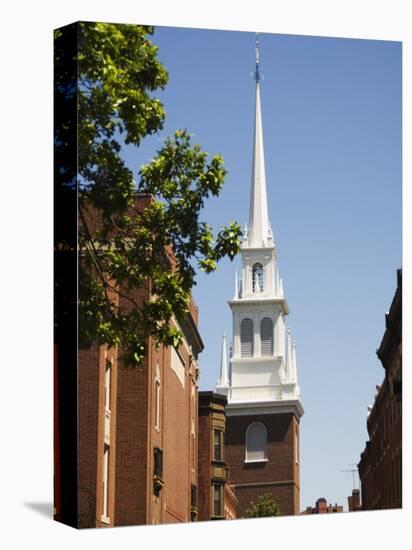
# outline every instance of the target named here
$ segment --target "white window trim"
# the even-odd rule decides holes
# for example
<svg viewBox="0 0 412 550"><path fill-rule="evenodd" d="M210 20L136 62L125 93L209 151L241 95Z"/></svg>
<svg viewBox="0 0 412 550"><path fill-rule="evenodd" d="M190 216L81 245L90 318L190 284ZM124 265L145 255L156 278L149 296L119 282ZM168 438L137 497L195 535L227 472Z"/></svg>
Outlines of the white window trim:
<svg viewBox="0 0 412 550"><path fill-rule="evenodd" d="M155 383L155 427L156 431L160 432L160 395L161 387L160 380L156 378Z"/></svg>
<svg viewBox="0 0 412 550"><path fill-rule="evenodd" d="M180 351L173 346L172 345L171 350L170 364L171 368L177 377L182 387L185 388L185 384L186 368L184 359Z"/></svg>
<svg viewBox="0 0 412 550"><path fill-rule="evenodd" d="M113 365L111 361L106 358L105 361L105 382L104 386L105 392L105 410L110 413L111 411L110 405L111 395L112 370Z"/></svg>
<svg viewBox="0 0 412 550"><path fill-rule="evenodd" d="M245 437L245 463L260 462L266 462L268 461L267 450L267 428L265 424L263 422L259 421L255 421L251 423L250 423L246 430ZM265 456L261 458L256 459L252 459L248 458L248 435L251 427L256 424L260 424L264 429L265 437L264 454Z"/></svg>
<svg viewBox="0 0 412 550"><path fill-rule="evenodd" d="M108 515L109 501L109 470L110 464L109 460L110 454L110 446L105 444L103 458L103 485L104 489L103 496L103 513L101 516L101 521L108 524L110 523L110 519Z"/></svg>

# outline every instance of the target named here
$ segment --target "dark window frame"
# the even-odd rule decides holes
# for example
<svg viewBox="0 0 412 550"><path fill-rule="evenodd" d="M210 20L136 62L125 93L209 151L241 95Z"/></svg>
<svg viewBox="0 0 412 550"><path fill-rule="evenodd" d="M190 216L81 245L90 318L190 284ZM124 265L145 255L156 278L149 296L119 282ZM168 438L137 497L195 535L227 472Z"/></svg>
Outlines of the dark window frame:
<svg viewBox="0 0 412 550"><path fill-rule="evenodd" d="M164 477L163 476L163 452L161 448L155 447L154 450L154 454L153 475L160 478Z"/></svg>
<svg viewBox="0 0 412 550"><path fill-rule="evenodd" d="M224 516L224 500L223 493L224 485L221 483L212 483L212 515L219 518ZM216 499L216 495L220 496Z"/></svg>
<svg viewBox="0 0 412 550"><path fill-rule="evenodd" d="M223 451L224 447L223 440L223 430L217 429L213 429L213 460L219 461L223 461Z"/></svg>

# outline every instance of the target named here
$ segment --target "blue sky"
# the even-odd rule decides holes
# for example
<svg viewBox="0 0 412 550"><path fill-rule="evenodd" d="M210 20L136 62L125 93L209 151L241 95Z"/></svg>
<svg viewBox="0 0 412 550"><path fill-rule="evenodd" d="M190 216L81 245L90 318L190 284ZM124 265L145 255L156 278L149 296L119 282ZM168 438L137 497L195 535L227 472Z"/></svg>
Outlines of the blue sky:
<svg viewBox="0 0 412 550"><path fill-rule="evenodd" d="M366 407L373 402L375 387L385 375L375 353L384 332L384 314L389 308L396 286L396 269L402 265L401 169L401 44L397 42L260 34L261 67L264 77L261 94L269 212L278 251L280 271L290 309L288 324L296 338L298 374L305 414L301 422L301 510L321 496L345 506L352 487L352 474L342 472L357 463L366 440ZM228 175L222 195L207 204L203 217L217 230L231 220L248 221L254 106L254 82L250 75L254 68L254 34L244 32L157 28L153 40L159 47L159 57L171 75L166 91L157 93L168 113L163 133L146 139L139 148L125 147L123 155L137 176L139 166L152 158L161 145L160 139L178 128L187 128L206 152L223 154ZM222 262L214 275L199 274L194 296L200 311L200 331L206 347L200 358L201 389L213 389L218 375L221 334L225 331L231 340L231 314L227 302L233 295L235 268L241 266L238 260Z"/></svg>

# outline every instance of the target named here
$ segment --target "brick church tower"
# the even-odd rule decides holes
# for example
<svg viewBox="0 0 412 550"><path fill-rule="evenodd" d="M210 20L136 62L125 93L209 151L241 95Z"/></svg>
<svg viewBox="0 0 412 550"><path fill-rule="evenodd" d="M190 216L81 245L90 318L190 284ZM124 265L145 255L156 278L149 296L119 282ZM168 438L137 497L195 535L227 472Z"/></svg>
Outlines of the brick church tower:
<svg viewBox="0 0 412 550"><path fill-rule="evenodd" d="M285 318L289 311L278 269L277 254L271 227L268 218L260 96L260 80L258 40L256 38L256 68L255 72L256 94L252 174L249 222L241 248L242 264L242 275L240 280L236 277L234 298L228 302L233 314L233 347L228 370L225 337L222 346L222 361L216 391L227 396L225 453L230 470L230 483L239 501L239 516L243 515L249 504L262 494L271 493L278 504L282 515L298 514L300 505L299 458L299 424L303 411L297 377L295 348L290 331L285 329Z"/></svg>

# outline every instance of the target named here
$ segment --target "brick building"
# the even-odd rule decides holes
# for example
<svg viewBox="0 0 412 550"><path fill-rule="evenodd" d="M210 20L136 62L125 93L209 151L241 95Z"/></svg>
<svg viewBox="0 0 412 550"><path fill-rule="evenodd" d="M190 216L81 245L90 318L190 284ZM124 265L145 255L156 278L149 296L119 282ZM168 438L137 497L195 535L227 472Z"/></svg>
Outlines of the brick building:
<svg viewBox="0 0 412 550"><path fill-rule="evenodd" d="M236 497L229 485L230 475L229 469L225 460L225 436L226 422L225 415L226 397L210 391L201 391L199 395L199 434L198 439L199 459L198 470L199 474L198 489L198 517L199 521L219 519L235 519L237 515L237 508L238 502Z"/></svg>
<svg viewBox="0 0 412 550"><path fill-rule="evenodd" d="M242 275L239 281L236 274L234 297L229 303L233 316L233 343L229 370L225 357L222 361L216 392L227 396L226 419L226 460L230 469L230 483L239 501L239 515L243 515L249 504L262 494L270 493L278 504L282 515L299 514L300 501L299 456L299 441L300 419L303 414L300 389L298 385L295 346L290 332L285 325L289 309L279 274L277 253L272 230L269 222L266 186L260 94L259 51L256 43L256 95L249 221L241 248L242 266Z"/></svg>
<svg viewBox="0 0 412 550"><path fill-rule="evenodd" d="M151 338L147 344L147 354L141 368L130 368L119 361L119 350L94 343L79 349L71 367L76 377L76 393L71 394L76 403L71 428L78 435L70 450L78 469L73 472L68 470L62 456L62 446L69 429L67 422L61 430L56 430L56 501L59 507L62 496L65 510L70 509L71 517L57 509L55 518L76 527L101 527L123 525L187 522L195 519L192 513L197 489L198 387L199 370L197 364L198 353L204 348L197 328L199 311L191 300L187 316L179 323L185 339L179 349L161 346L156 348ZM149 281L144 288L130 290L129 295L137 304L152 298ZM122 294L112 293L120 310L126 312L132 305ZM135 208L142 209L152 199L147 196L137 196ZM60 358L64 358L64 346L57 346L56 365L60 365ZM60 479L67 480L71 474L70 499L68 499L68 486L62 486ZM66 407L59 407L58 417L69 415ZM59 367L56 386L64 373ZM89 222L92 226L99 221L91 215Z"/></svg>
<svg viewBox="0 0 412 550"><path fill-rule="evenodd" d="M300 514L305 515L318 514L339 513L343 513L343 506L336 503L334 505L328 504L326 499L323 496L317 499L314 507L309 506Z"/></svg>
<svg viewBox="0 0 412 550"><path fill-rule="evenodd" d="M389 310L385 317L386 328L377 353L385 372L383 383L376 387L375 401L368 414L367 427L369 437L358 465L359 474L361 482L362 508L366 510L398 508L402 507L402 270L398 269L397 274L397 288Z"/></svg>
<svg viewBox="0 0 412 550"><path fill-rule="evenodd" d="M197 485L197 410L198 370L195 357L202 346L193 316L191 330L184 329L185 340L180 349L161 347L157 349L150 341L143 368L131 369L118 364L116 350L108 350L103 346L92 345L90 350L79 350L79 527L106 526L182 522L190 522L193 490ZM192 316L196 309L192 306Z"/></svg>

